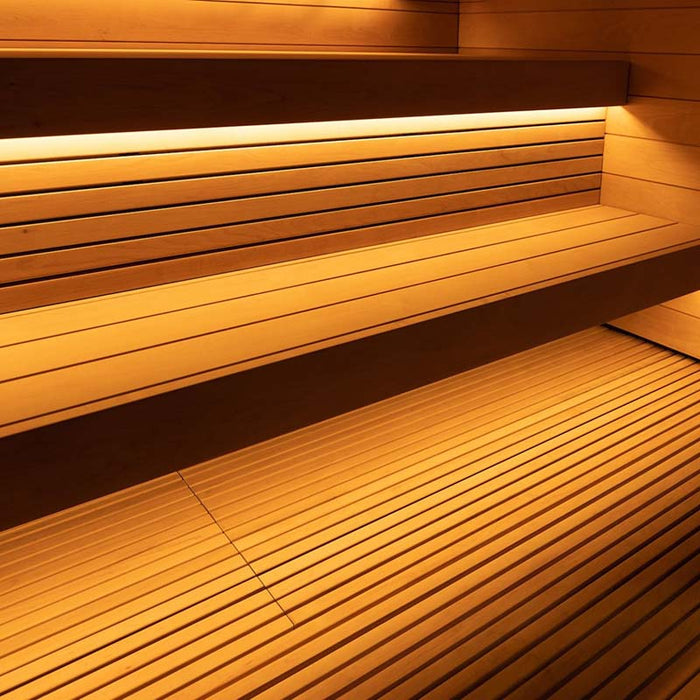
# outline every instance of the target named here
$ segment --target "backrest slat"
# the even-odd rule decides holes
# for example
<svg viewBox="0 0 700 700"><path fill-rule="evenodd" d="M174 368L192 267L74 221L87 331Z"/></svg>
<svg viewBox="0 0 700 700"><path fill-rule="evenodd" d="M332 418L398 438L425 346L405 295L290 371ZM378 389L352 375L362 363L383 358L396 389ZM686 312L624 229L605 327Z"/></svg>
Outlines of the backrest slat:
<svg viewBox="0 0 700 700"><path fill-rule="evenodd" d="M0 146L0 232L0 311L8 311L316 254L508 219L515 209L523 216L598 203L604 131L604 109L586 109L453 117L349 123L172 132L168 142L163 134L103 135L102 147L95 138L15 139Z"/></svg>

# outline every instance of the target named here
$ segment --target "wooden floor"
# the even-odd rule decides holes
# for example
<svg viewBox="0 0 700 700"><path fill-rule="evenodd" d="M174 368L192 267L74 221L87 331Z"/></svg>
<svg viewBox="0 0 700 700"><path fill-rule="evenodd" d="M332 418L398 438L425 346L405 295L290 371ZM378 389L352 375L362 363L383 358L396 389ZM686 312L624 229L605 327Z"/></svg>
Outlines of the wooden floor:
<svg viewBox="0 0 700 700"><path fill-rule="evenodd" d="M700 446L700 363L611 330L596 328L160 479L0 533L0 694L7 698L131 698L436 697L677 698L700 698Z"/></svg>

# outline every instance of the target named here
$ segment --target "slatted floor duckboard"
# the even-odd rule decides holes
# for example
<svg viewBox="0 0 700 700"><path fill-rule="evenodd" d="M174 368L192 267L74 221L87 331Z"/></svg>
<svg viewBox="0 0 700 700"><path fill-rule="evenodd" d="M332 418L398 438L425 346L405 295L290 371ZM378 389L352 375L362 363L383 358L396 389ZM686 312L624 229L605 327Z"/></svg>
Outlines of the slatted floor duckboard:
<svg viewBox="0 0 700 700"><path fill-rule="evenodd" d="M614 331L596 328L139 486L8 531L1 535L0 691L6 698L32 698L371 697L574 698L696 698L700 689L700 531L700 363Z"/></svg>

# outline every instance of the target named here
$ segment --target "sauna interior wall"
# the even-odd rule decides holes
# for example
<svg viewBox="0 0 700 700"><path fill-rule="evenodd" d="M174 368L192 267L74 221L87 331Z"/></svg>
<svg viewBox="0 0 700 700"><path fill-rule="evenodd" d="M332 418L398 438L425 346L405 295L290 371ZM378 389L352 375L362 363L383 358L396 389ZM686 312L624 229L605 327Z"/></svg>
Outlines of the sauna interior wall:
<svg viewBox="0 0 700 700"><path fill-rule="evenodd" d="M461 0L460 51L466 54L512 57L591 58L622 58L631 62L630 103L626 106L608 109L601 199L602 203L693 224L700 222L700 4L697 0ZM620 327L695 355L700 344L700 292L668 306L655 308L621 320Z"/></svg>
<svg viewBox="0 0 700 700"><path fill-rule="evenodd" d="M100 3L89 0L65 0L50 3L51 11L47 12L47 0L5 0L2 4L2 29L0 33L0 49L154 49L331 51L456 52L458 29L458 2L449 0L230 0L109 0Z"/></svg>

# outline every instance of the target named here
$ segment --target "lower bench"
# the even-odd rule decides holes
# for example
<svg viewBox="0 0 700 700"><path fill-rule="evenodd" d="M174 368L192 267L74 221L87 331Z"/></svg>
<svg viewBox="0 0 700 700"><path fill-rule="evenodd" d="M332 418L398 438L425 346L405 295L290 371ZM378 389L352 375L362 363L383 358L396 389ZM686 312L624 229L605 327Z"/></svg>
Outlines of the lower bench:
<svg viewBox="0 0 700 700"><path fill-rule="evenodd" d="M584 328L694 290L700 265L700 228L609 207L596 206L358 249L317 257L8 314L0 315L0 437L390 330L549 289L563 292L531 307L529 313L562 318L595 304L595 314L581 318ZM474 329L474 344L488 342L488 323ZM535 345L544 341L535 331L526 344ZM567 323L560 335L579 329ZM578 279L586 285L569 286Z"/></svg>

